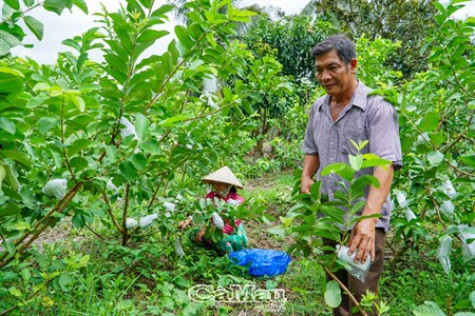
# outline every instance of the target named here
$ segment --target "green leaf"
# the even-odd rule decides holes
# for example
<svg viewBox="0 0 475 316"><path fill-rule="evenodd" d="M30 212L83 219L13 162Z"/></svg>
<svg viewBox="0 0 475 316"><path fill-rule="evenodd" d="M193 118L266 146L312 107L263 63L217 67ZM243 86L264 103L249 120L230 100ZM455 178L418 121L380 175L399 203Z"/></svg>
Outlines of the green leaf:
<svg viewBox="0 0 475 316"><path fill-rule="evenodd" d="M132 158L132 162L136 169L140 171L144 170L147 164L147 159L141 154L135 154Z"/></svg>
<svg viewBox="0 0 475 316"><path fill-rule="evenodd" d="M141 113L137 113L136 115L135 128L137 135L140 139L145 139L147 130L149 125L148 119L142 114Z"/></svg>
<svg viewBox="0 0 475 316"><path fill-rule="evenodd" d="M322 182L320 181L316 181L311 185L310 190L311 195L314 199L319 200L321 196L321 186Z"/></svg>
<svg viewBox="0 0 475 316"><path fill-rule="evenodd" d="M156 40L169 34L169 32L167 31L160 30L162 31L160 31L148 29L149 30L145 30L138 38L137 41L140 42L145 42L156 41Z"/></svg>
<svg viewBox="0 0 475 316"><path fill-rule="evenodd" d="M149 9L152 3L152 0L139 0L139 1L145 8Z"/></svg>
<svg viewBox="0 0 475 316"><path fill-rule="evenodd" d="M440 116L437 113L433 112L428 112L421 121L418 126L421 131L424 132L429 132L435 129L438 125L440 120Z"/></svg>
<svg viewBox="0 0 475 316"><path fill-rule="evenodd" d="M70 160L70 164L74 170L75 171L77 172L82 170L86 168L89 164L89 163L85 158L79 157L74 157Z"/></svg>
<svg viewBox="0 0 475 316"><path fill-rule="evenodd" d="M74 282L74 280L67 272L63 272L60 276L58 280L58 282L60 286L63 291L68 292L71 290L71 286Z"/></svg>
<svg viewBox="0 0 475 316"><path fill-rule="evenodd" d="M0 30L0 57L9 53L11 48L17 46L21 44L20 40L19 40L14 36L13 35L2 30Z"/></svg>
<svg viewBox="0 0 475 316"><path fill-rule="evenodd" d="M427 154L427 159L431 166L434 166L440 164L444 159L444 155L439 151L432 151Z"/></svg>
<svg viewBox="0 0 475 316"><path fill-rule="evenodd" d="M170 127L174 126L178 122L185 121L183 120L189 119L189 116L185 115L177 115L179 116L175 116L162 121L157 124L160 125L164 127Z"/></svg>
<svg viewBox="0 0 475 316"><path fill-rule="evenodd" d="M19 206L16 204L12 203L8 203L3 205L0 207L0 218L3 217L18 215L19 214L21 210Z"/></svg>
<svg viewBox="0 0 475 316"><path fill-rule="evenodd" d="M366 203L366 201L362 200L364 201L359 201L353 204L349 213L351 215L353 215L361 211L365 205Z"/></svg>
<svg viewBox="0 0 475 316"><path fill-rule="evenodd" d="M59 121L57 118L53 117L49 117L43 116L45 117L41 117L38 121L38 129L41 134L44 134L53 128L58 125Z"/></svg>
<svg viewBox="0 0 475 316"><path fill-rule="evenodd" d="M358 192L364 189L366 186L371 185L377 188L381 187L380 186L379 180L375 177L371 175L365 175L360 177L353 181L351 185L351 191Z"/></svg>
<svg viewBox="0 0 475 316"><path fill-rule="evenodd" d="M152 154L160 154L161 152L160 147L158 141L151 139L150 139L143 142L140 145L140 146L144 151L144 152Z"/></svg>
<svg viewBox="0 0 475 316"><path fill-rule="evenodd" d="M362 220L373 218L380 218L383 216L380 214L373 214L369 215L361 216L355 218L350 221L350 225L354 225L353 224Z"/></svg>
<svg viewBox="0 0 475 316"><path fill-rule="evenodd" d="M6 157L18 162L25 166L29 168L31 168L31 163L27 156L24 153L16 151L10 150L0 150L0 156Z"/></svg>
<svg viewBox="0 0 475 316"><path fill-rule="evenodd" d="M4 0L5 4L6 4L15 10L19 10L20 9L20 5L19 0Z"/></svg>
<svg viewBox="0 0 475 316"><path fill-rule="evenodd" d="M461 162L467 165L473 167L471 168L475 168L475 156L464 156L460 157Z"/></svg>
<svg viewBox="0 0 475 316"><path fill-rule="evenodd" d="M66 39L61 42L63 45L68 46L73 48L79 52L81 51L81 46L75 41L71 39Z"/></svg>
<svg viewBox="0 0 475 316"><path fill-rule="evenodd" d="M21 273L22 277L25 281L28 281L31 277L31 273L29 269L27 268L23 268L25 269L22 269Z"/></svg>
<svg viewBox="0 0 475 316"><path fill-rule="evenodd" d="M188 50L192 48L194 44L194 42L190 37L186 28L180 25L177 25L175 28L175 33L181 44Z"/></svg>
<svg viewBox="0 0 475 316"><path fill-rule="evenodd" d="M384 166L391 165L392 163L392 162L388 160L380 158L376 159L372 159L364 160L361 167L362 169L370 167L374 167L381 166L385 168L387 168Z"/></svg>
<svg viewBox="0 0 475 316"><path fill-rule="evenodd" d="M4 165L4 167L6 174L6 179L10 186L12 190L17 191L19 187L19 183L16 177L13 172L12 167L8 165ZM0 188L1 190L1 186L0 184Z"/></svg>
<svg viewBox="0 0 475 316"><path fill-rule="evenodd" d="M342 300L340 287L338 283L334 280L330 280L326 285L325 297L325 301L331 308L335 308L339 306Z"/></svg>
<svg viewBox="0 0 475 316"><path fill-rule="evenodd" d="M361 168L363 161L363 157L359 155L358 156L348 155L350 166L351 164L352 169L356 170L354 171L359 171Z"/></svg>
<svg viewBox="0 0 475 316"><path fill-rule="evenodd" d="M75 95L70 95L70 98L79 110L80 112L84 112L85 110L85 103L84 99L79 96Z"/></svg>
<svg viewBox="0 0 475 316"><path fill-rule="evenodd" d="M4 243L3 244L7 250L10 255L14 255L16 251L16 249L14 243L11 241L8 240Z"/></svg>
<svg viewBox="0 0 475 316"><path fill-rule="evenodd" d="M24 4L28 7L30 7L34 5L35 4L35 0L23 0Z"/></svg>
<svg viewBox="0 0 475 316"><path fill-rule="evenodd" d="M85 14L88 14L88 7L85 1L83 0L72 0L72 3L77 7L82 10Z"/></svg>
<svg viewBox="0 0 475 316"><path fill-rule="evenodd" d="M7 67L0 67L0 73L4 73L13 75L17 77L24 78L24 74L21 72L15 69Z"/></svg>
<svg viewBox="0 0 475 316"><path fill-rule="evenodd" d="M13 135L13 133L14 135L16 130L14 122L4 117L0 117L0 128Z"/></svg>
<svg viewBox="0 0 475 316"><path fill-rule="evenodd" d="M431 301L425 301L424 304L417 307L413 310L413 314L416 316L446 316L446 315L440 308L437 304Z"/></svg>
<svg viewBox="0 0 475 316"><path fill-rule="evenodd" d="M0 162L0 190L2 189L2 185L4 178L5 180L6 175L6 171L4 166L3 163Z"/></svg>
<svg viewBox="0 0 475 316"><path fill-rule="evenodd" d="M66 8L66 1L62 0L45 0L45 1L43 4L43 8L48 11L54 12L59 15L61 15L62 11Z"/></svg>
<svg viewBox="0 0 475 316"><path fill-rule="evenodd" d="M344 218L345 212L337 207L325 204L320 206L319 211L328 216L336 223L344 224L345 222Z"/></svg>
<svg viewBox="0 0 475 316"><path fill-rule="evenodd" d="M42 23L33 17L31 16L24 16L23 19L27 27L31 30L38 40L42 40L44 31L44 28Z"/></svg>
<svg viewBox="0 0 475 316"><path fill-rule="evenodd" d="M286 234L285 230L282 226L278 225L278 226L273 227L268 230L269 233L273 235L278 235L276 236L284 237Z"/></svg>
<svg viewBox="0 0 475 316"><path fill-rule="evenodd" d="M335 173L337 174L344 179L348 181L352 180L354 176L354 172L348 164L344 163L335 163L327 166L322 170L321 175L321 176L325 176L330 174L331 173Z"/></svg>
<svg viewBox="0 0 475 316"><path fill-rule="evenodd" d="M472 291L469 297L473 308L475 308L475 291Z"/></svg>
<svg viewBox="0 0 475 316"><path fill-rule="evenodd" d="M156 17L160 17L166 14L174 9L174 6L169 4L164 4L166 5L163 5L154 11L152 12L151 16Z"/></svg>
<svg viewBox="0 0 475 316"><path fill-rule="evenodd" d="M137 176L136 169L132 162L128 161L123 161L119 166L120 171L122 175L123 176L128 180L130 181L135 180L136 176Z"/></svg>
<svg viewBox="0 0 475 316"><path fill-rule="evenodd" d="M68 156L71 157L73 156L82 150L83 150L89 147L92 143L90 140L86 139L77 139L67 148Z"/></svg>

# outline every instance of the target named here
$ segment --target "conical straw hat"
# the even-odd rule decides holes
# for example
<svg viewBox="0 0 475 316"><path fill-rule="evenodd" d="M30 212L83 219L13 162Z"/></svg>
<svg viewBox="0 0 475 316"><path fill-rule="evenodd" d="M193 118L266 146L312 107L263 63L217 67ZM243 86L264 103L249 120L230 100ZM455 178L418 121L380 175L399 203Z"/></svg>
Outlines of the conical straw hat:
<svg viewBox="0 0 475 316"><path fill-rule="evenodd" d="M227 166L225 166L203 178L202 181L207 183L214 182L219 182L228 184L236 186L238 188L242 189L243 187L239 180L237 178Z"/></svg>

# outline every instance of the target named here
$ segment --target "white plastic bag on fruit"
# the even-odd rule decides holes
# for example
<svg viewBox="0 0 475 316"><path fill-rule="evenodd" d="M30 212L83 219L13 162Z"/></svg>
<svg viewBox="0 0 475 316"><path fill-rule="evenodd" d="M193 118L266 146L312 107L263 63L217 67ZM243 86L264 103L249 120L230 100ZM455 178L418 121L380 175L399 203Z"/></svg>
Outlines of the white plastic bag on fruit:
<svg viewBox="0 0 475 316"><path fill-rule="evenodd" d="M452 248L452 239L450 236L446 235L440 239L440 244L437 256L444 270L447 274L450 274L451 269L451 265L450 256Z"/></svg>
<svg viewBox="0 0 475 316"><path fill-rule="evenodd" d="M53 179L48 181L45 185L42 190L42 194L43 193L49 196L54 196L58 199L59 199L63 198L66 192L67 186L67 180L65 179Z"/></svg>
<svg viewBox="0 0 475 316"><path fill-rule="evenodd" d="M175 210L175 206L177 206L173 203L169 202L164 202L163 205L167 211L172 212Z"/></svg>
<svg viewBox="0 0 475 316"><path fill-rule="evenodd" d="M203 92L208 93L213 93L219 90L219 83L217 79L214 75L211 75L211 76L203 78Z"/></svg>
<svg viewBox="0 0 475 316"><path fill-rule="evenodd" d="M409 222L413 219L417 219L416 215L414 213L410 208L406 208L404 212L405 216L407 221Z"/></svg>
<svg viewBox="0 0 475 316"><path fill-rule="evenodd" d="M455 208L453 203L451 202L453 201L447 200L449 201L444 201L441 206L440 209L444 215L450 218L453 218L454 214L454 210Z"/></svg>
<svg viewBox="0 0 475 316"><path fill-rule="evenodd" d="M126 227L127 229L131 229L137 227L138 225L138 221L132 218L126 218Z"/></svg>
<svg viewBox="0 0 475 316"><path fill-rule="evenodd" d="M459 232L460 238L462 245L462 254L464 258L465 261L467 261L475 258L475 227L469 227L466 225L459 225Z"/></svg>
<svg viewBox="0 0 475 316"><path fill-rule="evenodd" d="M338 258L348 263L351 266L346 268L349 273L353 276L358 279L364 283L371 265L371 258L369 254L363 264L361 261L355 264L354 260L357 254L357 250L353 252L351 256L347 254L350 248L344 245L340 248L340 244L336 246L337 254Z"/></svg>
<svg viewBox="0 0 475 316"><path fill-rule="evenodd" d="M153 220L157 219L158 217L158 215L156 214L150 214L152 215L147 215L139 219L139 223L140 227L144 228L152 224Z"/></svg>
<svg viewBox="0 0 475 316"><path fill-rule="evenodd" d="M139 139L136 133L135 128L130 122L130 121L123 117L121 117L120 121L120 125L122 125L122 127L120 129L120 133L122 137L122 138L126 138L127 136L134 135L134 137L133 139L139 140Z"/></svg>
<svg viewBox="0 0 475 316"><path fill-rule="evenodd" d="M451 181L449 179L441 184L440 189L447 195L451 198L454 198L457 194L457 193Z"/></svg>
<svg viewBox="0 0 475 316"><path fill-rule="evenodd" d="M397 192L396 196L398 203L401 208L404 208L408 206L408 204L406 200L406 194L404 192L398 191L400 192Z"/></svg>
<svg viewBox="0 0 475 316"><path fill-rule="evenodd" d="M212 216L213 222L216 226L218 228L222 230L224 227L224 222L220 215L218 214L219 213L213 212Z"/></svg>
<svg viewBox="0 0 475 316"><path fill-rule="evenodd" d="M176 238L174 241L174 243L175 251L178 257L180 257L184 256L184 251L183 249L179 238Z"/></svg>

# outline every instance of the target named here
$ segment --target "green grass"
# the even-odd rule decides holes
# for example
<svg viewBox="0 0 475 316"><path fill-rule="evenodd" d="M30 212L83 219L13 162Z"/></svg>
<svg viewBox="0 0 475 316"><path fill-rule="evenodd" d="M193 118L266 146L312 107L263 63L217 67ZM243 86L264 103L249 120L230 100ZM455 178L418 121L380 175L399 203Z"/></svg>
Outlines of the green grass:
<svg viewBox="0 0 475 316"><path fill-rule="evenodd" d="M69 278L57 278L49 284L47 290L34 297L23 306L10 314L15 315L230 315L237 315L242 311L260 311L264 315L272 315L263 303L229 304L210 302L191 302L187 291L196 284L208 284L214 288L227 287L232 284L253 285L259 289L273 288L285 289L286 301L284 308L278 315L331 315L331 311L324 303L325 277L322 268L311 259L294 257L286 273L268 280L263 278L251 278L245 269L234 265L225 257L219 257L201 248L197 248L183 237L183 245L186 254L182 259L175 256L172 241L158 234L141 241L132 241L129 248L121 247L117 241L102 242L87 231L81 231L80 242L74 242L73 237L80 237L75 231L53 246L43 246L43 253L38 252L35 256L39 270L50 273L58 270ZM426 249L420 253L430 253L425 257L414 252L409 252L394 264L386 263L380 286L380 298L391 307L389 315L411 315L414 308L426 301L435 301L444 311L448 292L453 312L470 310L469 293L474 290L475 275L461 262L453 262L453 272L449 278L443 271L435 256L435 251L430 252ZM276 221L267 224L247 223L248 234L259 241L264 248L285 249L289 240L272 236L267 230L279 222L278 216L284 216L292 204L290 200L294 179L290 173L271 174L263 179L254 180L242 194L248 199L259 199L264 202ZM75 254L90 255L90 260L84 267L68 268L63 262ZM0 284L8 289L9 283L0 279ZM32 287L23 290L32 294ZM436 249L437 245L427 245L432 249Z"/></svg>

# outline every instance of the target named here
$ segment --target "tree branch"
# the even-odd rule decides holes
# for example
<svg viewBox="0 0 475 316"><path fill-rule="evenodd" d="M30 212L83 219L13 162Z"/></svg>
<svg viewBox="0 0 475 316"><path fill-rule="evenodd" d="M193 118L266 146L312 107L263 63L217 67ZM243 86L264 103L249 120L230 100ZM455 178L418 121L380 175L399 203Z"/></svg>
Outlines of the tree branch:
<svg viewBox="0 0 475 316"><path fill-rule="evenodd" d="M118 223L113 213L112 205L111 205L110 201L107 196L104 190L102 193L103 198L106 203L108 207L107 211L114 225L120 233L123 233L123 229Z"/></svg>
<svg viewBox="0 0 475 316"><path fill-rule="evenodd" d="M323 265L322 266L323 268L330 277L336 281L348 296L355 305L359 311L360 311L363 316L368 316L368 314L362 309L360 305L356 299L350 291L338 278L335 274L331 272L328 268ZM315 256L317 255L315 254L314 254Z"/></svg>
<svg viewBox="0 0 475 316"><path fill-rule="evenodd" d="M49 217L47 221L38 230L33 236L20 247L20 249L16 249L15 252L9 259L5 260L7 253L4 254L0 259L0 269L7 265L14 260L17 254L21 254L40 236L43 231L47 229L56 218ZM84 183L78 182L71 193L64 199L60 201L61 203L57 210L57 213L62 213L80 189L83 184ZM23 236L21 240L24 240Z"/></svg>
<svg viewBox="0 0 475 316"><path fill-rule="evenodd" d="M129 198L130 188L130 184L128 184L126 185L125 194L125 200L123 214L123 223L122 221L123 227L122 234L123 238L122 241L122 245L125 246L127 245L128 235L126 223L127 214L129 205Z"/></svg>

